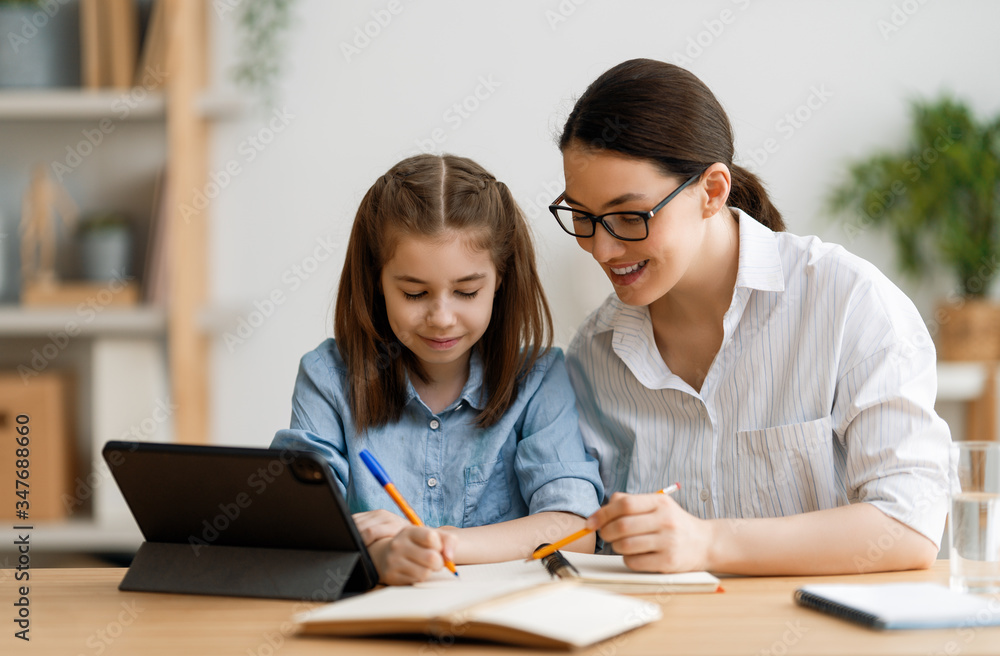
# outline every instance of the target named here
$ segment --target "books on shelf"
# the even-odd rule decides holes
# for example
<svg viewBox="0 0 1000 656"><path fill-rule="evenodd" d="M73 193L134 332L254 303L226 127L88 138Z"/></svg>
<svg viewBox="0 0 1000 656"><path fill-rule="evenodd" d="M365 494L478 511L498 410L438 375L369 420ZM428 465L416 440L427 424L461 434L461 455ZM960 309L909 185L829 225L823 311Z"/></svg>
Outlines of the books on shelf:
<svg viewBox="0 0 1000 656"><path fill-rule="evenodd" d="M425 587L410 586L385 588L323 606L294 617L302 634L351 636L418 633L443 637L483 639L526 647L577 648L588 646L658 620L663 615L658 604L566 582L538 583L532 580L515 579L504 581L469 581L457 586Z"/></svg>
<svg viewBox="0 0 1000 656"><path fill-rule="evenodd" d="M128 88L133 84L137 60L139 22L136 0L80 0L80 8L82 78L84 88L95 89L108 87L117 88Z"/></svg>

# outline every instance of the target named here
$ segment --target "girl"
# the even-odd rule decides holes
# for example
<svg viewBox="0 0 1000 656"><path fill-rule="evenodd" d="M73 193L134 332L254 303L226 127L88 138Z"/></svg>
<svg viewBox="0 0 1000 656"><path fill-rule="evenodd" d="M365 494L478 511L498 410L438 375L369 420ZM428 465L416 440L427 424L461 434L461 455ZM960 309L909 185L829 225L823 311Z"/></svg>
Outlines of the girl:
<svg viewBox="0 0 1000 656"><path fill-rule="evenodd" d="M335 309L335 336L302 358L293 396L291 428L277 432L272 447L316 450L329 461L384 582L397 585L422 580L449 559L459 564L525 558L536 547L582 527L603 493L596 462L584 452L571 388L561 351L551 348L552 319L538 279L528 227L508 188L471 160L453 156L418 155L398 163L369 189L355 217ZM379 459L406 500L430 528L410 526L357 455L365 447ZM594 552L594 538L573 545L578 550Z"/></svg>
<svg viewBox="0 0 1000 656"><path fill-rule="evenodd" d="M835 245L785 233L783 220L756 176L733 164L733 137L728 118L712 93L692 74L671 64L635 59L612 68L590 85L568 117L560 139L567 187L551 209L557 220L602 267L616 291L582 326L568 350L569 371L578 396L586 445L599 458L602 480L612 499L587 522L635 569L660 571L707 570L748 574L819 574L928 567L936 557L945 519L949 429L933 410L936 393L935 350L915 306L876 268ZM678 496L648 494L677 480L682 483Z"/></svg>

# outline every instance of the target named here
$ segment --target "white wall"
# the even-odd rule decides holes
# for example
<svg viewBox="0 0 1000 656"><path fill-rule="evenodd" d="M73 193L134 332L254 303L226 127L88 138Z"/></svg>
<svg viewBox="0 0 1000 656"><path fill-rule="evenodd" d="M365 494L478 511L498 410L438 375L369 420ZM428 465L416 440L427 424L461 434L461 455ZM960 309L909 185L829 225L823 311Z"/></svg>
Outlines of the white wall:
<svg viewBox="0 0 1000 656"><path fill-rule="evenodd" d="M489 3L298 0L279 105L291 116L286 127L250 161L248 140L268 124L269 116L253 113L216 127L212 167L218 171L234 160L240 170L219 196L212 211L211 292L214 305L260 324L243 343L227 345L220 334L213 352L213 438L221 443L267 444L276 429L287 425L298 358L332 332L332 301L356 204L377 176L439 130L445 139L434 148L475 158L508 184L526 210L536 236L541 272L555 314L558 343L567 344L577 324L612 290L603 274L541 208L562 188L561 159L553 141L574 100L599 73L628 58L647 57L677 62L676 54L691 59L685 65L709 85L726 108L736 131L738 158L762 175L793 233L821 235L873 261L912 296L928 318L935 298L954 284L943 273L935 283L920 286L899 278L888 238L868 231L854 241L822 211L822 200L852 158L901 144L906 132L908 99L933 96L948 88L983 113L999 113L1000 3L984 0L856 0L828 2L742 0L703 2L510 1ZM215 18L216 75L220 88L235 56L232 12ZM829 97L792 133L778 122L808 100L816 89ZM366 28L377 35L348 61L342 48ZM251 311L274 292L282 301L266 318ZM778 150L756 163L751 154L771 137ZM479 105L460 122L452 104ZM313 268L306 280L294 267ZM328 258L322 241L333 244Z"/></svg>

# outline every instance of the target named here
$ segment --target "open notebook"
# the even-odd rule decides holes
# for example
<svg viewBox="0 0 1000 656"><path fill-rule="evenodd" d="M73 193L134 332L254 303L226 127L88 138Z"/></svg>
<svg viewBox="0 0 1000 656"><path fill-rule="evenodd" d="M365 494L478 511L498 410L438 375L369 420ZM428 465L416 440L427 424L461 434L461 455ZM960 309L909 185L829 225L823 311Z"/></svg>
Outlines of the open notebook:
<svg viewBox="0 0 1000 656"><path fill-rule="evenodd" d="M627 567L622 556L612 555L589 554L561 551L562 555L579 571L579 581L589 586L595 586L607 591L636 594L715 592L720 586L719 580L707 572L692 572L669 574L635 572ZM550 581L552 577L539 560L516 560L498 563L458 566L458 580L447 571L438 572L427 581L417 585L424 587L457 586L472 582L490 582L515 580L534 581L540 583Z"/></svg>
<svg viewBox="0 0 1000 656"><path fill-rule="evenodd" d="M523 646L571 649L589 646L661 618L660 605L567 582L539 582L529 579L515 579L504 581L466 581L462 585L418 587L414 586L388 587L323 606L294 617L301 633L346 636L419 633L451 638L471 638L489 640Z"/></svg>

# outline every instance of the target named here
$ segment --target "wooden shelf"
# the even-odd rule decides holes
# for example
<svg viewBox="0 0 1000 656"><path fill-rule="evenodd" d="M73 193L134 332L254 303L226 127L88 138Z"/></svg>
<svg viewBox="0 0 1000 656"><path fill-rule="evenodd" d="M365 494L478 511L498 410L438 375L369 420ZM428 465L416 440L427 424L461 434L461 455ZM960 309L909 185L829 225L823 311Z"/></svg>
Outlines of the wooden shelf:
<svg viewBox="0 0 1000 656"><path fill-rule="evenodd" d="M47 552L134 552L143 541L141 531L129 516L126 522L118 524L101 524L87 519L77 519L60 522L30 522L33 527L31 533L32 549ZM10 529L18 520L7 520L5 528L0 534L7 545L12 543L16 532Z"/></svg>
<svg viewBox="0 0 1000 656"><path fill-rule="evenodd" d="M60 121L71 120L99 120L105 118L116 120L144 120L163 121L166 116L166 97L161 91L146 91L142 88L101 91L93 91L74 88L62 88L42 90L0 90L0 120ZM206 92L199 95L195 104L195 115L208 119L221 120L237 117L247 112L247 100L240 95L231 93Z"/></svg>
<svg viewBox="0 0 1000 656"><path fill-rule="evenodd" d="M7 90L0 92L0 120L58 120L77 119L84 120L108 118L116 120L163 120L165 116L166 101L162 92L150 92L143 89L128 90L88 91L76 88L63 88L40 90Z"/></svg>
<svg viewBox="0 0 1000 656"><path fill-rule="evenodd" d="M987 376L987 367L984 363L974 362L942 362L937 365L938 389L937 399L941 401L969 401L979 398L983 392Z"/></svg>
<svg viewBox="0 0 1000 656"><path fill-rule="evenodd" d="M84 312L74 308L26 308L15 305L0 306L0 336L45 336L51 332L66 331L71 327L81 335L110 335L160 336L166 334L167 319L165 310L157 307L141 306L134 308L105 308L98 313L86 307Z"/></svg>

